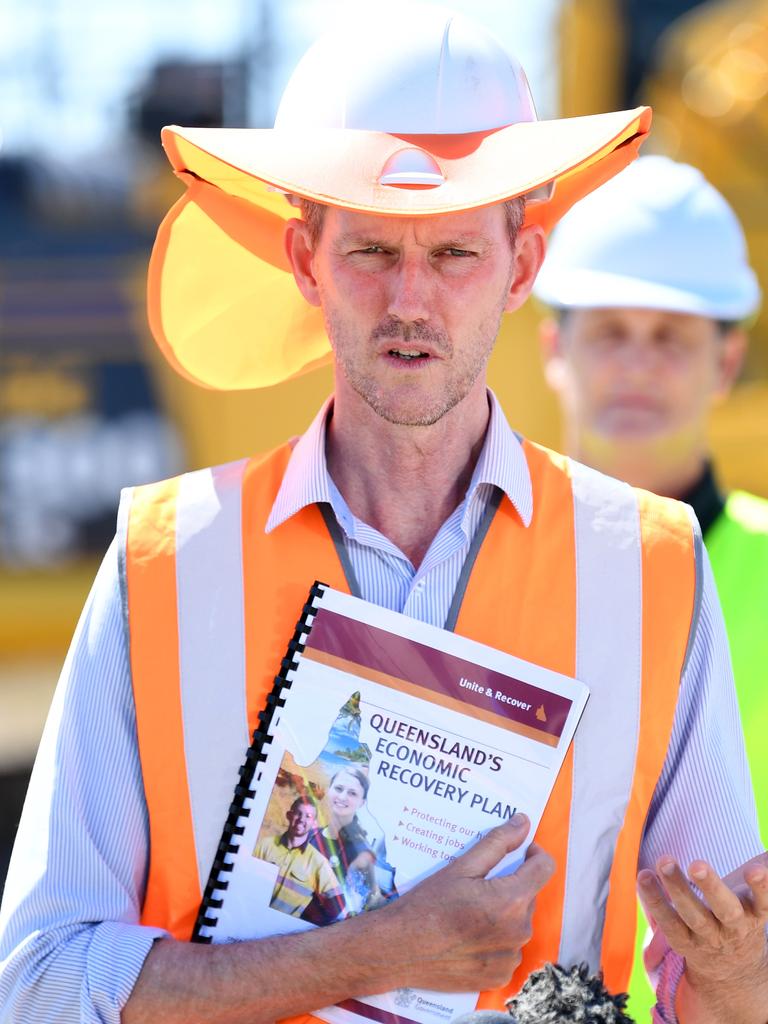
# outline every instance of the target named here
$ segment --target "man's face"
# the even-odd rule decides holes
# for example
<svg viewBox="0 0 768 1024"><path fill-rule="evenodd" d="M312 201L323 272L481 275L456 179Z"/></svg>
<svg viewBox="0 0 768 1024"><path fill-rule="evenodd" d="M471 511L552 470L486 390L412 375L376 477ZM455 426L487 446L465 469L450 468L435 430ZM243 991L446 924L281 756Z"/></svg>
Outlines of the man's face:
<svg viewBox="0 0 768 1024"><path fill-rule="evenodd" d="M557 330L553 327L544 345L548 380L561 396L570 430L575 430L586 444L616 446L663 442L673 447L693 444L705 435L707 417L713 402L726 394L741 362L741 338L736 344L711 318L656 310L618 308L570 310Z"/></svg>
<svg viewBox="0 0 768 1024"><path fill-rule="evenodd" d="M385 420L398 424L427 425L436 422L467 395L481 377L495 340L502 312L523 302L512 285L520 262L510 240L504 208L496 205L485 209L430 218L392 218L327 208L319 240L307 260L307 281L296 278L306 298L321 306L337 364L337 389L348 386Z"/></svg>
<svg viewBox="0 0 768 1024"><path fill-rule="evenodd" d="M310 804L301 804L287 812L288 832L290 838L295 839L302 840L315 828L316 822L316 812L314 806Z"/></svg>

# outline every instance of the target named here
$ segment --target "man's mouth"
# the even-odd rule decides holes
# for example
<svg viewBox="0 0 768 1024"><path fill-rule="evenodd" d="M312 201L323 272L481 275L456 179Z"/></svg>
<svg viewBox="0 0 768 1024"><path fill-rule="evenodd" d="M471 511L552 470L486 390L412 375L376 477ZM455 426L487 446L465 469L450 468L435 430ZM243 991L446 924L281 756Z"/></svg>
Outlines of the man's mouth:
<svg viewBox="0 0 768 1024"><path fill-rule="evenodd" d="M388 355L408 361L430 358L429 353L420 351L405 350L393 348L388 350Z"/></svg>

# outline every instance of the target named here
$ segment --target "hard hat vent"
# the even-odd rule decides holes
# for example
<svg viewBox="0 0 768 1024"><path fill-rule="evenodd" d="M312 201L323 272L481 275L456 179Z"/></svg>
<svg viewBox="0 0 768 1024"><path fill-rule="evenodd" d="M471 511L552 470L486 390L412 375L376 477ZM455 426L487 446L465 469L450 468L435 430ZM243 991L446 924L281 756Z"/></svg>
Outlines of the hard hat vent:
<svg viewBox="0 0 768 1024"><path fill-rule="evenodd" d="M386 162L379 180L380 185L404 188L433 188L438 187L444 183L445 179L436 161L429 153L417 148L408 148L399 151L392 155Z"/></svg>

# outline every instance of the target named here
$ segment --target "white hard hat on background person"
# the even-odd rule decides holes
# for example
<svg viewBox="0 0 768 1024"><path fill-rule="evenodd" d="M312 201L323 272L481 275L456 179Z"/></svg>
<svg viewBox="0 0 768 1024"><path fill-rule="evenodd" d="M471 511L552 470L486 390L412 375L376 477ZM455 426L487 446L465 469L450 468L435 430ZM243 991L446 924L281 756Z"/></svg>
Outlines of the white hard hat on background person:
<svg viewBox="0 0 768 1024"><path fill-rule="evenodd" d="M644 156L570 209L553 234L545 261L534 287L534 295L547 305L563 308L645 308L700 315L723 321L741 321L754 315L760 306L760 289L754 272L749 265L745 239L739 221L723 196L693 167L662 156Z"/></svg>

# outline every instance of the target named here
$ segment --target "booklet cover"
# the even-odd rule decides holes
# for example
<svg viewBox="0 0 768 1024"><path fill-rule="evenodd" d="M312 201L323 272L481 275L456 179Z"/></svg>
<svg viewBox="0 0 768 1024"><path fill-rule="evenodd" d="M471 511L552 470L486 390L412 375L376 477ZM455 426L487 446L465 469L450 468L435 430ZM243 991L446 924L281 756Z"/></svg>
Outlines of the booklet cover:
<svg viewBox="0 0 768 1024"><path fill-rule="evenodd" d="M533 837L589 694L584 684L460 636L315 583L285 661L238 780L235 798L194 933L198 941L228 942L321 927L355 914L375 911L460 854L488 830L521 810L532 820L526 847ZM403 989L313 1011L331 1024L445 1023L476 1006L477 993L443 993ZM524 858L525 846L502 861L498 872L514 871Z"/></svg>

